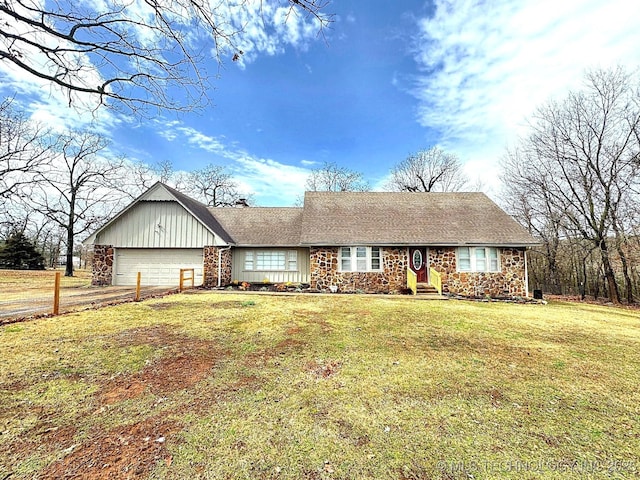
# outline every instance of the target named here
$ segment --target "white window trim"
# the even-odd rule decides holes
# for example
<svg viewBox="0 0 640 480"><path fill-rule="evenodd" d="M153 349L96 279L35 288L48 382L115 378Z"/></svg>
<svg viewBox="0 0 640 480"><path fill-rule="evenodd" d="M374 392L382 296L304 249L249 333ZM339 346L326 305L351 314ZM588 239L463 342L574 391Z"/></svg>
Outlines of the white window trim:
<svg viewBox="0 0 640 480"><path fill-rule="evenodd" d="M479 273L477 272L496 273L501 272L501 248L484 246L476 246L478 247L460 247L456 248L456 271L466 273ZM470 257L470 269L460 269L460 248L468 248ZM485 248L485 257L486 269L482 270L478 270L476 264L476 249L481 249ZM492 250L496 251L497 261L497 269L491 269L491 262L490 251Z"/></svg>
<svg viewBox="0 0 640 480"><path fill-rule="evenodd" d="M250 272L298 272L298 252L295 250L283 250L261 249L256 249L254 250L245 250L244 254L243 271ZM257 269L257 253L266 253L270 254L273 253L284 253L284 269ZM247 266L247 260L250 256L252 268L248 269ZM292 269L289 267L296 267Z"/></svg>
<svg viewBox="0 0 640 480"><path fill-rule="evenodd" d="M350 246L340 247L338 251L338 271L341 272L383 272L383 248L381 247L360 246ZM364 257L357 257L358 248L366 248L366 270L359 270L357 267L357 262L358 258L362 259ZM351 269L343 269L342 263L343 255L343 249L347 248L350 248L350 261ZM378 259L379 261L379 268L376 269L372 268L372 249L374 248L378 249L379 255Z"/></svg>

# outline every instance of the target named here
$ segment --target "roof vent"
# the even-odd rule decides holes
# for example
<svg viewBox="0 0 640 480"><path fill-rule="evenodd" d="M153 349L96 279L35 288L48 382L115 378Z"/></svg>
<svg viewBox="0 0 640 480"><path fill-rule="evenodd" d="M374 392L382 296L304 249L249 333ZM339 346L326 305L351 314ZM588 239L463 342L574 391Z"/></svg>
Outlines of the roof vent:
<svg viewBox="0 0 640 480"><path fill-rule="evenodd" d="M235 205L237 207L247 207L250 205L246 202L248 201L244 198L238 198L240 199L236 200Z"/></svg>

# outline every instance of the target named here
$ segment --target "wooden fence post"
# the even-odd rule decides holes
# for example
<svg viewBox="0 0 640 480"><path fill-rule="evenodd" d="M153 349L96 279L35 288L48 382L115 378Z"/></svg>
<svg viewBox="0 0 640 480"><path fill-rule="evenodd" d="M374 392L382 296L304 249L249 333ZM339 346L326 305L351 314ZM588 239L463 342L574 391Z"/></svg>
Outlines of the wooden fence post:
<svg viewBox="0 0 640 480"><path fill-rule="evenodd" d="M61 275L60 272L56 272L55 277L54 294L53 311L53 315L59 315L60 290L60 279Z"/></svg>
<svg viewBox="0 0 640 480"><path fill-rule="evenodd" d="M184 281L187 280L191 280L191 287L192 289L195 285L195 269L180 269L180 271L179 292L182 292L184 289ZM185 273L187 272L191 272L191 277L186 277L185 279Z"/></svg>
<svg viewBox="0 0 640 480"><path fill-rule="evenodd" d="M141 272L137 272L137 278L136 289L135 300L136 302L140 301L140 297L141 279Z"/></svg>

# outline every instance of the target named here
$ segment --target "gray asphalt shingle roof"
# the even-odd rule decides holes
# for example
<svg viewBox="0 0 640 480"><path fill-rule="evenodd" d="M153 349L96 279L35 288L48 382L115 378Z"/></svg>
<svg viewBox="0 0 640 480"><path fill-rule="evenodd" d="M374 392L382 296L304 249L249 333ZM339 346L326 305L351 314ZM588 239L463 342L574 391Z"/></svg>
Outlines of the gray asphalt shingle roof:
<svg viewBox="0 0 640 480"><path fill-rule="evenodd" d="M300 241L302 214L302 208L284 207L254 207L226 208L219 207L215 208L209 208L209 212L214 216L238 246L298 246Z"/></svg>
<svg viewBox="0 0 640 480"><path fill-rule="evenodd" d="M332 192L306 192L303 208L265 208L257 207L235 208L208 208L211 213L237 246L281 246L400 245L469 245L528 246L538 243L530 234L483 193Z"/></svg>
<svg viewBox="0 0 640 480"><path fill-rule="evenodd" d="M306 192L305 198L301 239L302 245L449 245L463 245L467 244L513 246L533 245L538 243L530 234L483 193L419 193L395 192Z"/></svg>

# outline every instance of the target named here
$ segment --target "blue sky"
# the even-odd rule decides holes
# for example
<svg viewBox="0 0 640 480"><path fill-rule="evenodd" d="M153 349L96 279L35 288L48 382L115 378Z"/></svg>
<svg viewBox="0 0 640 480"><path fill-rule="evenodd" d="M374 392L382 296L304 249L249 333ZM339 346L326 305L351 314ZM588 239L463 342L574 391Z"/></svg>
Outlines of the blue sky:
<svg viewBox="0 0 640 480"><path fill-rule="evenodd" d="M96 114L70 109L61 95L25 75L0 65L0 90L3 97L14 95L34 118L54 125L81 128L91 125L112 139L115 151L133 160L148 162L171 160L177 170L193 170L211 163L227 166L241 186L261 206L292 205L303 190L308 171L330 161L363 173L374 188L381 188L392 166L414 151L436 145L459 156L468 175L491 195L497 194L500 156L526 131L526 120L540 104L565 95L568 89L579 88L586 69L622 65L632 72L640 66L640 2L625 0L567 0L423 1L343 0L330 3L325 11L335 14L335 21L321 38L305 18L294 19L292 28L266 34L258 22L248 21L245 35L239 45L247 52L240 63L226 60L210 94L213 103L203 111L178 115L169 113L138 119L107 111Z"/></svg>

